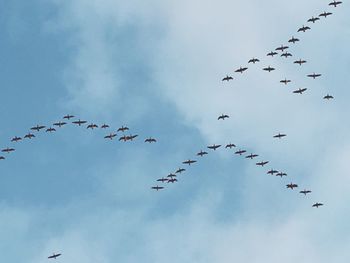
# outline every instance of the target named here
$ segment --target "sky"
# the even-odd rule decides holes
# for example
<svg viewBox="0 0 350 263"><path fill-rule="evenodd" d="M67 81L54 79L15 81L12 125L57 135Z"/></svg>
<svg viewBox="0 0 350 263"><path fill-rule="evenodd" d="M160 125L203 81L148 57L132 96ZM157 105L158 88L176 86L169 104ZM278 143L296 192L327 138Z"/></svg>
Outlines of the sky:
<svg viewBox="0 0 350 263"><path fill-rule="evenodd" d="M33 1L6 0L0 2L0 79L1 149L12 146L16 150L1 161L0 206L0 259L5 262L48 262L47 257L55 253L63 253L55 262L146 262L270 262L348 262L350 255L350 241L348 200L350 141L348 73L350 54L347 44L350 40L349 2L334 8L328 6L328 1L236 1L221 0L115 1L107 0ZM37 124L50 126L67 114L100 125L107 122L111 129L90 130L69 124L50 134L43 131L35 132L35 139L12 143L11 138L24 135ZM105 135L115 131L124 124L130 128L130 133L139 135L135 141L126 143L104 139ZM175 184L166 184L164 189L157 192L150 189L157 181L180 167L187 169ZM300 38L300 42L289 45L293 58L267 57L266 53L287 42L293 36ZM242 74L233 72L254 56L261 60ZM334 14L310 26L307 19L329 10ZM238 148L260 156L254 161L233 154ZM282 179L265 173L272 168L289 174ZM181 163L190 158L199 161L187 168ZM308 60L304 66L298 66L291 62L300 58ZM312 28L307 33L296 33L303 24ZM305 76L314 72L323 74L314 81ZM293 89L308 88L304 95L292 94ZM286 133L287 137L278 141L272 137L278 133ZM300 186L295 190L285 189L290 181ZM261 169L254 162L268 160L269 164ZM261 69L270 65L277 69L269 74ZM215 152L206 148L213 144L223 144ZM312 193L306 197L298 193L303 189L311 189ZM157 143L148 144L143 141L149 137L157 138ZM210 153L202 158L195 156L201 149ZM237 144L237 148L229 150L222 147L229 143ZM228 83L220 80L228 74L235 78ZM293 80L287 86L278 82L285 78ZM222 113L231 117L223 121L216 120ZM328 93L334 96L334 100L327 101L322 98ZM315 202L325 203L322 208L311 208Z"/></svg>

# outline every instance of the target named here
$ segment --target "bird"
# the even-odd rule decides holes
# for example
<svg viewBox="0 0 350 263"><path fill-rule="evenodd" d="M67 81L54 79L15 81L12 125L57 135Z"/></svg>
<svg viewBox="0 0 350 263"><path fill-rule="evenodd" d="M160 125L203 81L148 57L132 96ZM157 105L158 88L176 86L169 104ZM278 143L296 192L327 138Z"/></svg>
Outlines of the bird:
<svg viewBox="0 0 350 263"><path fill-rule="evenodd" d="M209 153L204 151L201 150L201 151L197 153L197 156L201 156L201 157Z"/></svg>
<svg viewBox="0 0 350 263"><path fill-rule="evenodd" d="M152 143L157 142L157 140L151 137L149 139L148 137L145 141L145 142Z"/></svg>
<svg viewBox="0 0 350 263"><path fill-rule="evenodd" d="M329 7L330 6L338 7L336 6L342 4L342 2L340 1L336 1L334 0L333 2L329 3Z"/></svg>
<svg viewBox="0 0 350 263"><path fill-rule="evenodd" d="M323 203L318 203L318 202L312 205L312 207L314 207L318 208L319 206L323 206Z"/></svg>
<svg viewBox="0 0 350 263"><path fill-rule="evenodd" d="M268 171L267 174L275 175L274 174L276 173L277 175L278 171L276 170L272 169Z"/></svg>
<svg viewBox="0 0 350 263"><path fill-rule="evenodd" d="M310 190L305 190L307 189L301 191L298 193L301 193L305 195L308 195L306 194L313 192Z"/></svg>
<svg viewBox="0 0 350 263"><path fill-rule="evenodd" d="M15 136L15 137L11 139L11 142L17 142L23 139L20 137Z"/></svg>
<svg viewBox="0 0 350 263"><path fill-rule="evenodd" d="M117 132L121 131L124 132L127 130L129 130L129 128L127 127L121 126L123 127L118 128Z"/></svg>
<svg viewBox="0 0 350 263"><path fill-rule="evenodd" d="M306 26L303 25L301 28L299 28L297 32L302 32L300 31L305 32L307 32L305 31L312 29L310 27Z"/></svg>
<svg viewBox="0 0 350 263"><path fill-rule="evenodd" d="M240 67L239 69L235 70L235 72L240 73L242 73L248 69L247 67Z"/></svg>
<svg viewBox="0 0 350 263"><path fill-rule="evenodd" d="M217 145L213 144L215 145L207 146L208 149L211 149L215 151L217 148L221 147L221 145Z"/></svg>
<svg viewBox="0 0 350 263"><path fill-rule="evenodd" d="M30 139L35 137L35 135L31 133L26 134L24 137L25 138L26 138Z"/></svg>
<svg viewBox="0 0 350 263"><path fill-rule="evenodd" d="M62 121L58 122L57 122L52 125L56 126L61 127L64 125L66 125L66 122L60 122Z"/></svg>
<svg viewBox="0 0 350 263"><path fill-rule="evenodd" d="M217 119L220 120L226 120L224 119L229 118L229 115L225 114L220 115Z"/></svg>
<svg viewBox="0 0 350 263"><path fill-rule="evenodd" d="M230 76L226 75L227 76L223 78L222 81L229 81L234 79Z"/></svg>
<svg viewBox="0 0 350 263"><path fill-rule="evenodd" d="M251 63L255 64L256 62L260 62L260 60L256 58L253 58L249 60L248 63Z"/></svg>
<svg viewBox="0 0 350 263"><path fill-rule="evenodd" d="M318 74L314 73L313 74L309 74L306 76L314 79L318 77L322 76L322 74Z"/></svg>
<svg viewBox="0 0 350 263"><path fill-rule="evenodd" d="M283 176L287 176L287 174L282 172L278 172L276 175L276 176L280 176L282 179Z"/></svg>
<svg viewBox="0 0 350 263"><path fill-rule="evenodd" d="M94 128L98 128L98 125L97 125L93 123L92 123L88 125L87 128L88 129L92 129L93 131Z"/></svg>
<svg viewBox="0 0 350 263"><path fill-rule="evenodd" d="M69 119L76 117L74 115L70 115L68 114L64 116L63 119L66 119L71 120Z"/></svg>
<svg viewBox="0 0 350 263"><path fill-rule="evenodd" d="M46 132L51 132L49 133L56 131L56 129L51 127L50 126L47 130L46 128Z"/></svg>
<svg viewBox="0 0 350 263"><path fill-rule="evenodd" d="M289 58L287 57L292 56L292 54L288 52L283 52L285 53L281 54L281 57Z"/></svg>
<svg viewBox="0 0 350 263"><path fill-rule="evenodd" d="M293 43L294 44L299 41L301 41L297 38L296 38L293 36L292 38L288 40L289 43Z"/></svg>
<svg viewBox="0 0 350 263"><path fill-rule="evenodd" d="M327 99L327 100L335 98L331 95L327 94L327 95L323 97L323 99Z"/></svg>
<svg viewBox="0 0 350 263"><path fill-rule="evenodd" d="M259 156L258 154L251 154L249 155L248 155L244 158L248 159L252 159Z"/></svg>
<svg viewBox="0 0 350 263"><path fill-rule="evenodd" d="M276 69L274 68L273 68L270 66L267 67L262 69L265 71L271 72L272 71Z"/></svg>
<svg viewBox="0 0 350 263"><path fill-rule="evenodd" d="M160 186L156 185L158 186L154 186L150 188L153 189L157 191L158 191L162 189L164 189L164 187Z"/></svg>
<svg viewBox="0 0 350 263"><path fill-rule="evenodd" d="M274 50L284 52L284 50L290 48L287 46L280 45L282 46L277 48Z"/></svg>
<svg viewBox="0 0 350 263"><path fill-rule="evenodd" d="M291 82L291 80L283 79L285 80L281 80L280 83L282 83L286 85Z"/></svg>
<svg viewBox="0 0 350 263"><path fill-rule="evenodd" d="M231 150L232 147L236 147L236 145L231 143L228 144L224 147L226 148L230 148Z"/></svg>
<svg viewBox="0 0 350 263"><path fill-rule="evenodd" d="M181 173L187 170L183 168L178 168L175 173Z"/></svg>
<svg viewBox="0 0 350 263"><path fill-rule="evenodd" d="M103 129L109 128L109 125L105 124L104 124L100 127Z"/></svg>
<svg viewBox="0 0 350 263"><path fill-rule="evenodd" d="M314 18L316 17L313 17L307 20L309 21L306 22L310 22L314 23L318 20L320 20L320 18L318 17Z"/></svg>
<svg viewBox="0 0 350 263"><path fill-rule="evenodd" d="M294 64L299 64L300 66L308 61L300 59L295 61L294 60Z"/></svg>
<svg viewBox="0 0 350 263"><path fill-rule="evenodd" d="M303 92L304 92L308 89L306 88L302 88L304 89L299 88L298 90L294 90L293 93L298 94L303 94Z"/></svg>
<svg viewBox="0 0 350 263"><path fill-rule="evenodd" d="M291 183L289 184L287 184L286 187L292 189L296 188L299 186L297 184Z"/></svg>
<svg viewBox="0 0 350 263"><path fill-rule="evenodd" d="M276 52L272 51L267 54L267 56L269 56L274 57L272 56L279 54Z"/></svg>
<svg viewBox="0 0 350 263"><path fill-rule="evenodd" d="M330 15L332 15L332 13L330 12L324 12L319 15L321 17L325 17L325 18Z"/></svg>
<svg viewBox="0 0 350 263"><path fill-rule="evenodd" d="M79 126L81 126L81 125L86 123L88 121L81 120L79 119L78 121L74 121L71 123L76 124Z"/></svg>
<svg viewBox="0 0 350 263"><path fill-rule="evenodd" d="M273 138L277 138L280 139L288 135L279 133L278 134L273 136Z"/></svg>

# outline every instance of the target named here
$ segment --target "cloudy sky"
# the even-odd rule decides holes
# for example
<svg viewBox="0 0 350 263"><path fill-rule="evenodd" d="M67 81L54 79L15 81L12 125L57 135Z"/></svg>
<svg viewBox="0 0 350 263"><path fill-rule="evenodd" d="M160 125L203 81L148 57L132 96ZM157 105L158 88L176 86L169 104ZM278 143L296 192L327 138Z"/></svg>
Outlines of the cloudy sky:
<svg viewBox="0 0 350 263"><path fill-rule="evenodd" d="M13 147L17 150L1 161L0 206L0 262L46 262L52 253L63 253L57 262L93 263L134 262L156 263L165 262L348 262L350 255L349 167L350 143L349 105L350 29L349 2L345 2L336 8L329 7L327 1L290 1L184 0L116 1L108 0L34 1L6 0L0 2L0 76L1 148ZM68 113L99 125L107 123L112 127L107 130L90 130L70 124L51 134L41 131L33 139L14 143L10 141L13 136L24 136L32 126L39 124L50 126ZM189 157L199 161L179 176L179 182L157 192L150 190L156 180L178 169ZM213 144L235 143L237 147L260 155L255 161L245 159L222 147L202 158L197 158L196 153ZM140 135L134 142L107 141L103 137L124 125L130 126L130 133ZM292 36L300 38L300 42L290 47L293 58L267 57L266 53L283 44ZM262 60L242 74L233 72L254 56ZM324 11L330 11L334 14L313 24L305 22L311 17L318 15ZM288 173L283 179L265 174L271 168ZM323 73L321 78L314 80L305 77L312 72ZM289 134L283 141L271 137L278 132ZM305 33L296 33L303 24L311 26L311 30ZM299 57L308 60L302 67L292 63ZM145 144L144 139L151 136L157 139L157 144ZM305 197L297 192L303 189L312 189L312 194ZM269 160L268 167L256 167L255 162ZM298 183L299 189L287 190L285 184ZM292 94L293 90L306 87L304 95ZM227 83L220 80L227 74L235 79ZM269 74L261 69L271 65L275 70ZM322 100L327 93L335 96L333 101ZM278 82L285 78L293 80L288 86ZM217 117L224 113L231 117L219 122ZM326 204L318 209L311 207L316 201Z"/></svg>

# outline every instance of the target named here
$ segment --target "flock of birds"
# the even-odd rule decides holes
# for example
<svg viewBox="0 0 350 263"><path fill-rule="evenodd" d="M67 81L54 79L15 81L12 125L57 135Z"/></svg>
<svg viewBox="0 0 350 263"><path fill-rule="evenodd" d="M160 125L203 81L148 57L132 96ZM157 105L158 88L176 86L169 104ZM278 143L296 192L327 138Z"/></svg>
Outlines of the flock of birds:
<svg viewBox="0 0 350 263"><path fill-rule="evenodd" d="M111 127L107 124L98 125L94 123L89 123L85 120L77 119L76 120L74 115L67 114L63 118L63 120L53 123L52 126L39 125L39 124L30 128L30 132L29 132L22 137L18 136L13 137L10 141L13 143L17 143L23 140L30 140L36 137L36 133L42 130L46 130L46 133L51 133L55 132L60 128L70 123L78 126L82 126L86 125L86 129L94 130L98 128L106 130ZM126 132L131 130L126 126L121 126L114 132L110 132L103 137L108 140L112 140L117 137L117 133L122 132L122 135L117 139L123 142L132 141L140 135L136 134L132 134L130 132L127 136ZM7 147L0 150L3 154L8 154L15 151L15 147ZM155 138L149 137L144 140L145 143L153 143L157 141ZM0 155L0 160L4 160L7 158L3 155ZM68 122L72 119L75 119L70 122Z"/></svg>
<svg viewBox="0 0 350 263"><path fill-rule="evenodd" d="M272 57L280 55L280 57L288 58L294 56L287 50L291 50L287 43L282 45L267 53L266 57ZM316 17L312 16L312 17L306 21L313 24L322 18L326 18L334 13L325 11L324 12L320 14ZM241 66L233 72L237 73L243 73L248 70L248 66ZM301 66L307 62L307 60L301 58L294 61L293 63ZM297 32L301 32L305 33L307 31L311 29L309 26L304 25L298 29ZM307 75L307 77L314 79L318 78L322 76L322 74L313 72L313 73ZM292 36L288 41L289 44L295 44L301 40L296 37ZM308 88L299 88L292 91L293 93L298 94L303 94ZM277 69L269 65L261 69L269 73ZM255 57L248 60L248 64L255 64L261 61ZM292 82L292 80L286 78L279 81L281 83L286 85ZM336 7L343 3L340 1L334 1L328 4L332 6ZM221 80L229 82L234 79L232 76L227 75ZM333 95L327 94L322 98L327 100L334 99Z"/></svg>
<svg viewBox="0 0 350 263"><path fill-rule="evenodd" d="M157 179L158 184L151 187L153 189L157 191L164 189L166 184L178 182L179 175L187 170L182 167L164 177ZM267 53L268 57L278 56L280 51L280 57L288 58L293 56L289 51L289 45L282 45ZM239 149L233 153L240 156L244 155L245 159L250 159L252 160L260 156L258 154L252 153L247 154L246 150L237 148ZM306 22L311 23L315 23L323 17L326 18L333 13L324 11L317 17L312 17ZM269 169L267 174L283 178L287 176L287 173L273 169ZM292 182L287 184L286 183L286 188L291 190L298 188L298 184ZM198 161L194 159L189 159L182 162L182 164L190 166ZM208 149L214 151L222 146L221 143L207 146ZM234 72L242 74L249 68L246 66L241 66ZM295 44L301 40L299 38L292 36L288 41L288 43ZM314 79L321 77L322 74L313 72L315 73L308 74L307 77ZM296 31L305 33L305 32L311 29L309 26L304 25ZM304 59L299 59L292 62L301 66L308 62ZM257 164L255 165L263 167L269 163L269 161L262 160L255 163ZM300 88L292 91L297 94L303 94L308 88ZM197 157L201 158L209 153L206 151L201 150L197 153ZM255 57L249 60L248 59L248 64L255 64L261 61ZM288 135L279 133L272 137L276 139L282 139ZM334 1L329 3L330 6L336 7L343 3L340 1ZM313 192L309 189L306 189L299 191L300 194L307 195ZM265 71L270 72L276 69L270 65L262 69ZM223 114L218 117L218 120L224 120L230 117L228 114ZM232 76L227 75L221 80L226 82L233 80ZM230 143L225 145L226 149L236 148L236 144ZM286 85L293 81L286 78L279 82ZM326 101L334 98L332 95L328 94L323 97ZM317 202L311 205L317 208L324 205L323 203ZM160 182L164 185L159 186Z"/></svg>
<svg viewBox="0 0 350 263"><path fill-rule="evenodd" d="M94 123L89 123L85 120L77 119L72 115L65 115L63 120L53 123L52 126L38 125L31 127L29 132L22 137L16 136L11 139L11 142L17 143L23 140L30 140L36 136L35 133L44 130L48 133L56 132L56 130L70 123L80 126L86 125L86 129L89 129L93 130L98 128L103 129L107 129L111 127L107 124L98 125ZM139 135L135 134L125 134L130 129L124 125L116 130L116 132L111 132L103 137L108 140L112 140L117 137L117 133L122 132L122 136L117 139L124 142L132 141ZM178 182L178 175L186 171L186 168L180 167L174 172L170 173L165 177L160 178L156 180L159 183L168 184ZM277 56L281 52L280 56L286 58L294 56L288 51L290 46L282 45L271 52L267 53L267 56L272 57ZM234 153L235 155L242 156L246 159L250 159L252 160L260 156L255 153L250 153L248 154L246 150L238 148ZM323 12L317 17L312 17L306 22L311 23L315 23L323 17L325 18L333 13L329 12ZM287 176L287 173L273 169L269 169L266 174L274 175L282 178ZM214 151L223 146L222 144L207 145L207 149ZM198 161L194 159L189 159L182 162L182 164L190 166ZM287 184L286 183L286 188L293 190L294 188L298 188L298 184L292 182ZM12 147L6 147L0 151L8 154L16 150ZM304 25L298 29L297 32L305 32L311 29L309 26ZM200 150L197 154L197 158L201 158L208 154L208 151ZM255 163L258 166L263 167L269 163L270 161L262 160ZM155 138L149 137L144 140L145 143L154 143L158 141ZM294 64L302 65L308 62L304 59L294 60ZM237 145L230 143L225 145L225 149L237 149ZM287 42L294 44L300 41L300 39L293 36ZM249 68L240 66L235 72L238 73L243 73ZM276 139L282 139L288 135L279 133L272 137ZM323 74L313 73L306 76L315 79L321 76ZM328 4L331 6L336 7L343 3L340 1L334 1ZM248 64L255 64L261 61L257 58L253 58L248 61ZM306 88L300 88L292 92L294 93L301 94L307 90ZM218 117L218 121L230 118L228 114L223 114ZM312 191L308 189L305 189L298 192L306 196L306 195L311 193ZM284 80L280 80L280 82L286 85L292 82L290 79L285 78ZM157 185L150 188L158 191L166 187ZM269 66L262 69L265 71L270 72L276 69L273 67ZM51 259L55 259L61 255L61 253L55 254L55 253L47 258ZM323 205L323 203L316 202L311 206L317 208ZM230 81L234 79L228 75L221 80L224 81ZM326 94L323 99L333 99L333 96ZM5 156L1 154L0 160L4 160Z"/></svg>

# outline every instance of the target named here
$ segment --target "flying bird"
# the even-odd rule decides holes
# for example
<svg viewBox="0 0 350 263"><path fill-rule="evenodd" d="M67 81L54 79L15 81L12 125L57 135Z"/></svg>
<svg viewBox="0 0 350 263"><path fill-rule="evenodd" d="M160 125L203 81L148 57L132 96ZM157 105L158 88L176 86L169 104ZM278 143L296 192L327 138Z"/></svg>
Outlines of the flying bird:
<svg viewBox="0 0 350 263"><path fill-rule="evenodd" d="M53 255L49 256L48 259L55 259L60 256L62 255L59 253L57 254L53 253Z"/></svg>
<svg viewBox="0 0 350 263"><path fill-rule="evenodd" d="M172 178L168 180L167 183L173 183L179 181L175 178Z"/></svg>
<svg viewBox="0 0 350 263"><path fill-rule="evenodd" d="M273 136L273 138L277 138L280 139L286 136L286 134L284 134L278 133L278 134Z"/></svg>
<svg viewBox="0 0 350 263"><path fill-rule="evenodd" d="M240 73L242 73L248 69L247 67L240 67L239 69L235 70L235 72Z"/></svg>
<svg viewBox="0 0 350 263"><path fill-rule="evenodd" d="M332 13L330 12L324 12L319 15L321 17L325 17L325 18L330 15L332 15Z"/></svg>
<svg viewBox="0 0 350 263"><path fill-rule="evenodd" d="M98 125L93 123L92 123L88 125L87 128L88 129L92 129L93 131L94 128L98 128Z"/></svg>
<svg viewBox="0 0 350 263"><path fill-rule="evenodd" d="M318 74L315 73L311 74L308 75L306 76L314 79L318 77L322 76L322 74Z"/></svg>
<svg viewBox="0 0 350 263"><path fill-rule="evenodd" d="M64 116L63 119L66 119L71 120L69 119L76 117L74 115L70 115L68 114Z"/></svg>
<svg viewBox="0 0 350 263"><path fill-rule="evenodd" d="M201 156L201 157L209 153L206 152L201 150L201 151L197 153L197 156Z"/></svg>
<svg viewBox="0 0 350 263"><path fill-rule="evenodd" d="M167 177L172 179L173 178L177 177L176 176L176 174L174 174L170 173Z"/></svg>
<svg viewBox="0 0 350 263"><path fill-rule="evenodd" d="M300 66L308 61L300 59L296 61L294 61L294 64L299 64Z"/></svg>
<svg viewBox="0 0 350 263"><path fill-rule="evenodd" d="M136 135L132 135L126 136L126 139L132 141L133 141L133 138L134 140L137 136L138 137L137 133Z"/></svg>
<svg viewBox="0 0 350 263"><path fill-rule="evenodd" d="M281 45L282 46L277 48L274 50L284 52L284 50L289 48L289 46L285 46Z"/></svg>
<svg viewBox="0 0 350 263"><path fill-rule="evenodd" d="M333 2L329 3L329 7L330 6L338 7L336 6L342 4L342 2L340 1L336 1L334 0Z"/></svg>
<svg viewBox="0 0 350 263"><path fill-rule="evenodd" d="M194 160L190 160L190 159L186 161L181 162L184 164L186 164L190 165L198 161Z"/></svg>
<svg viewBox="0 0 350 263"><path fill-rule="evenodd" d="M230 149L234 147L236 147L236 145L231 143L228 144L224 147L226 148L230 148Z"/></svg>
<svg viewBox="0 0 350 263"><path fill-rule="evenodd" d="M269 56L274 57L272 56L279 54L276 52L272 51L267 54L267 56Z"/></svg>
<svg viewBox="0 0 350 263"><path fill-rule="evenodd" d="M293 93L298 94L303 94L303 92L304 92L308 89L306 88L302 88L304 89L299 88L298 90L294 90Z"/></svg>
<svg viewBox="0 0 350 263"><path fill-rule="evenodd" d="M78 121L74 121L71 123L76 124L79 126L81 126L81 125L86 123L88 121L81 120L79 119Z"/></svg>
<svg viewBox="0 0 350 263"><path fill-rule="evenodd" d="M283 79L285 80L281 80L280 83L282 83L286 85L291 82L291 80Z"/></svg>
<svg viewBox="0 0 350 263"><path fill-rule="evenodd" d="M60 122L62 121L58 122L57 122L52 125L56 126L61 127L67 123L65 122Z"/></svg>
<svg viewBox="0 0 350 263"><path fill-rule="evenodd" d="M273 68L270 66L267 67L262 69L265 71L271 72L272 71L276 69L274 68Z"/></svg>
<svg viewBox="0 0 350 263"><path fill-rule="evenodd" d="M223 114L219 116L218 119L219 120L226 120L224 119L229 118L229 115L225 114Z"/></svg>
<svg viewBox="0 0 350 263"><path fill-rule="evenodd" d="M117 132L121 131L124 132L127 130L129 130L129 128L127 127L121 126L123 127L118 128Z"/></svg>
<svg viewBox="0 0 350 263"><path fill-rule="evenodd" d="M251 63L255 64L256 62L260 62L260 60L256 58L253 58L249 60L248 63Z"/></svg>
<svg viewBox="0 0 350 263"><path fill-rule="evenodd" d="M145 141L145 142L152 143L157 142L156 139L155 139L151 137L149 139L148 137Z"/></svg>
<svg viewBox="0 0 350 263"><path fill-rule="evenodd" d="M46 132L51 132L49 133L56 131L56 129L51 127L47 129L46 128Z"/></svg>
<svg viewBox="0 0 350 263"><path fill-rule="evenodd" d="M262 166L262 167L268 163L270 162L268 161L262 161L255 164L258 166Z"/></svg>
<svg viewBox="0 0 350 263"><path fill-rule="evenodd" d="M0 160L5 160L5 157L4 156L0 156Z"/></svg>
<svg viewBox="0 0 350 263"><path fill-rule="evenodd" d="M268 174L275 175L273 174L278 173L278 171L273 169L270 170L266 173Z"/></svg>
<svg viewBox="0 0 350 263"><path fill-rule="evenodd" d="M316 203L312 205L312 207L316 207L317 208L321 206L323 206L323 204L321 203Z"/></svg>
<svg viewBox="0 0 350 263"><path fill-rule="evenodd" d="M320 20L320 18L318 17L314 18L316 17L313 17L307 20L309 21L306 22L310 22L314 23L318 20Z"/></svg>
<svg viewBox="0 0 350 263"><path fill-rule="evenodd" d="M229 81L234 79L230 76L226 75L227 76L223 78L222 81Z"/></svg>
<svg viewBox="0 0 350 263"><path fill-rule="evenodd" d="M117 134L115 133L110 133L110 134L103 137L106 139L110 139L111 140L115 137L116 137Z"/></svg>
<svg viewBox="0 0 350 263"><path fill-rule="evenodd" d="M15 136L15 137L11 139L11 142L17 142L23 139L20 137Z"/></svg>
<svg viewBox="0 0 350 263"><path fill-rule="evenodd" d="M310 27L306 26L303 25L301 28L299 28L297 32L302 32L300 31L305 32L307 32L305 31L312 29Z"/></svg>
<svg viewBox="0 0 350 263"><path fill-rule="evenodd" d="M287 184L286 187L292 189L296 188L299 186L297 184L291 183L289 184Z"/></svg>
<svg viewBox="0 0 350 263"><path fill-rule="evenodd" d="M104 124L100 127L103 129L109 128L109 125L105 124Z"/></svg>
<svg viewBox="0 0 350 263"><path fill-rule="evenodd" d="M39 131L47 126L42 125L38 125L33 127L32 127L29 129Z"/></svg>
<svg viewBox="0 0 350 263"><path fill-rule="evenodd" d="M285 53L281 54L281 57L283 57L287 58L292 56L292 54L288 52L283 52Z"/></svg>
<svg viewBox="0 0 350 263"><path fill-rule="evenodd" d="M29 133L25 135L24 138L26 138L30 139L34 137L35 137L35 135L31 133Z"/></svg>
<svg viewBox="0 0 350 263"><path fill-rule="evenodd" d="M157 191L158 191L162 189L164 189L164 187L160 186L156 185L158 186L154 186L150 188L153 189Z"/></svg>
<svg viewBox="0 0 350 263"><path fill-rule="evenodd" d="M164 178L157 179L158 182L162 182L163 183L168 181L168 179L163 177Z"/></svg>
<svg viewBox="0 0 350 263"><path fill-rule="evenodd" d="M7 148L1 150L2 152L11 153L9 152L16 151L14 150L16 149L12 148L7 147Z"/></svg>
<svg viewBox="0 0 350 263"><path fill-rule="evenodd" d="M304 194L306 197L307 194L313 192L310 190L305 190L307 189L301 191L298 193Z"/></svg>
<svg viewBox="0 0 350 263"><path fill-rule="evenodd" d="M258 157L258 154L251 154L249 155L248 155L244 158L250 159L254 159L252 158Z"/></svg>
<svg viewBox="0 0 350 263"><path fill-rule="evenodd" d="M187 170L183 168L179 168L175 173L181 173Z"/></svg>
<svg viewBox="0 0 350 263"><path fill-rule="evenodd" d="M214 145L216 144L209 146L206 147L209 149L215 150L220 147L222 146L220 145Z"/></svg>
<svg viewBox="0 0 350 263"><path fill-rule="evenodd" d="M283 176L287 176L287 174L282 172L279 172L275 175L278 176L282 178Z"/></svg>
<svg viewBox="0 0 350 263"><path fill-rule="evenodd" d="M239 150L234 153L240 155L241 155L247 152L245 151L247 150Z"/></svg>
<svg viewBox="0 0 350 263"><path fill-rule="evenodd" d="M297 38L296 39L293 35L293 37L287 41L290 43L293 43L294 44L299 41L301 40Z"/></svg>
<svg viewBox="0 0 350 263"><path fill-rule="evenodd" d="M327 95L323 97L323 99L327 99L327 100L331 99L335 98L334 97L328 94Z"/></svg>

